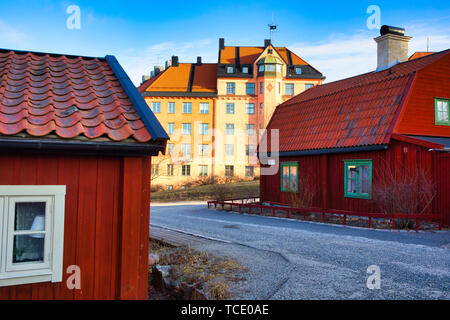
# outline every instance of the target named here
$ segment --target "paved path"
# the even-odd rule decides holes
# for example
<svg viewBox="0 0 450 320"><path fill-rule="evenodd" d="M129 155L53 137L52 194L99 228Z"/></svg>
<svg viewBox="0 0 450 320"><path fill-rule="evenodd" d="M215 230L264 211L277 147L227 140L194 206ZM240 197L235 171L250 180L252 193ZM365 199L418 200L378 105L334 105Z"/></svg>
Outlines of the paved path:
<svg viewBox="0 0 450 320"><path fill-rule="evenodd" d="M194 247L216 254L235 258L248 268L247 280L234 286L236 299L450 299L450 232L446 231L429 233L421 232L382 231L321 224L299 221L247 215L210 210L203 205L186 205L173 207L174 206L151 206L151 224L156 232L156 226L169 229L175 229L178 234L188 233L204 237ZM367 268L372 265L380 266L381 273L381 290L369 290L366 285L368 275ZM209 241L205 238L212 238L220 241Z"/></svg>

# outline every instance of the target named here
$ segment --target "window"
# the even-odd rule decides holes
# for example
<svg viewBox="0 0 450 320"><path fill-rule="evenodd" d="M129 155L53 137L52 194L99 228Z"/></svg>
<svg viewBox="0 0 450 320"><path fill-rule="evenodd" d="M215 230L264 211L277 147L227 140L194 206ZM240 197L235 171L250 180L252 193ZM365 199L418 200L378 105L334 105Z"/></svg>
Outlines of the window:
<svg viewBox="0 0 450 320"><path fill-rule="evenodd" d="M190 123L183 123L182 126L182 134L185 135L191 135L192 124Z"/></svg>
<svg viewBox="0 0 450 320"><path fill-rule="evenodd" d="M249 72L249 68L247 67L242 67L242 73L248 74Z"/></svg>
<svg viewBox="0 0 450 320"><path fill-rule="evenodd" d="M247 103L246 106L246 113L249 114L255 114L255 104L253 103Z"/></svg>
<svg viewBox="0 0 450 320"><path fill-rule="evenodd" d="M209 124L207 123L201 123L199 127L199 134L202 135L208 135L209 129Z"/></svg>
<svg viewBox="0 0 450 320"><path fill-rule="evenodd" d="M255 95L255 83L246 83L246 95Z"/></svg>
<svg viewBox="0 0 450 320"><path fill-rule="evenodd" d="M260 72L264 72L264 65L260 65L258 68L259 73Z"/></svg>
<svg viewBox="0 0 450 320"><path fill-rule="evenodd" d="M167 176L174 176L174 165L172 164L168 164L167 167Z"/></svg>
<svg viewBox="0 0 450 320"><path fill-rule="evenodd" d="M161 103L159 102L153 102L152 105L152 109L153 113L160 113L161 111Z"/></svg>
<svg viewBox="0 0 450 320"><path fill-rule="evenodd" d="M175 189L174 188L173 185L167 185L166 188L167 191L171 191Z"/></svg>
<svg viewBox="0 0 450 320"><path fill-rule="evenodd" d="M226 93L229 94L235 94L235 83L233 82L229 82L227 83L226 84Z"/></svg>
<svg viewBox="0 0 450 320"><path fill-rule="evenodd" d="M246 145L246 156L253 157L251 156L255 156L255 145Z"/></svg>
<svg viewBox="0 0 450 320"><path fill-rule="evenodd" d="M175 128L175 123L168 123L168 134L174 134Z"/></svg>
<svg viewBox="0 0 450 320"><path fill-rule="evenodd" d="M305 90L307 90L315 86L313 85L315 84L305 84Z"/></svg>
<svg viewBox="0 0 450 320"><path fill-rule="evenodd" d="M435 124L438 125L450 125L450 120L449 116L450 112L450 100L444 99L435 99Z"/></svg>
<svg viewBox="0 0 450 320"><path fill-rule="evenodd" d="M235 125L233 124L226 124L226 135L234 135L235 131L234 128L235 130Z"/></svg>
<svg viewBox="0 0 450 320"><path fill-rule="evenodd" d="M256 133L255 129L255 125L253 124L247 124L246 127L246 135L249 136L254 136Z"/></svg>
<svg viewBox="0 0 450 320"><path fill-rule="evenodd" d="M159 165L157 164L152 164L151 167L151 173L153 176L157 176L159 173Z"/></svg>
<svg viewBox="0 0 450 320"><path fill-rule="evenodd" d="M234 166L230 165L226 166L225 167L225 176L228 177L233 177L234 175Z"/></svg>
<svg viewBox="0 0 450 320"><path fill-rule="evenodd" d="M182 154L185 159L189 161L191 160L191 144L182 144Z"/></svg>
<svg viewBox="0 0 450 320"><path fill-rule="evenodd" d="M209 112L209 103L200 103L200 114L208 114Z"/></svg>
<svg viewBox="0 0 450 320"><path fill-rule="evenodd" d="M228 74L232 74L234 72L234 68L232 66L228 66L227 68L227 72Z"/></svg>
<svg viewBox="0 0 450 320"><path fill-rule="evenodd" d="M199 155L202 156L208 156L209 152L208 148L208 144L199 144Z"/></svg>
<svg viewBox="0 0 450 320"><path fill-rule="evenodd" d="M260 113L263 113L263 103L260 103Z"/></svg>
<svg viewBox="0 0 450 320"><path fill-rule="evenodd" d="M285 95L294 95L294 84L285 84Z"/></svg>
<svg viewBox="0 0 450 320"><path fill-rule="evenodd" d="M353 198L371 199L372 179L372 160L352 160L350 161L345 161L345 197Z"/></svg>
<svg viewBox="0 0 450 320"><path fill-rule="evenodd" d="M248 177L254 177L254 167L252 166L246 166L245 171L245 176Z"/></svg>
<svg viewBox="0 0 450 320"><path fill-rule="evenodd" d="M297 75L301 75L302 73L302 68L298 67L295 68L295 72Z"/></svg>
<svg viewBox="0 0 450 320"><path fill-rule="evenodd" d="M277 73L281 73L282 71L282 66L277 64L276 67L276 71Z"/></svg>
<svg viewBox="0 0 450 320"><path fill-rule="evenodd" d="M191 175L190 170L191 172L191 166L189 165L183 165L182 168L182 176L189 176Z"/></svg>
<svg viewBox="0 0 450 320"><path fill-rule="evenodd" d="M287 162L285 163L281 163L281 191L284 192L298 192L298 163L291 162Z"/></svg>
<svg viewBox="0 0 450 320"><path fill-rule="evenodd" d="M264 83L262 82L260 82L260 94L263 94L264 90Z"/></svg>
<svg viewBox="0 0 450 320"><path fill-rule="evenodd" d="M167 151L168 155L172 156L174 152L174 144L167 144Z"/></svg>
<svg viewBox="0 0 450 320"><path fill-rule="evenodd" d="M234 114L235 112L235 107L234 103L227 103L226 106L226 113L229 114Z"/></svg>
<svg viewBox="0 0 450 320"><path fill-rule="evenodd" d="M0 287L41 282L62 282L64 227L64 215L66 186L0 186Z"/></svg>
<svg viewBox="0 0 450 320"><path fill-rule="evenodd" d="M234 156L234 144L226 144L225 147L225 155L228 156Z"/></svg>
<svg viewBox="0 0 450 320"><path fill-rule="evenodd" d="M169 102L168 105L168 113L170 114L174 114L175 112L175 102Z"/></svg>
<svg viewBox="0 0 450 320"><path fill-rule="evenodd" d="M274 64L269 64L265 65L265 71L268 72L275 72L276 70L276 68Z"/></svg>
<svg viewBox="0 0 450 320"><path fill-rule="evenodd" d="M199 165L199 176L208 176L208 165Z"/></svg>
<svg viewBox="0 0 450 320"><path fill-rule="evenodd" d="M192 112L192 103L185 102L184 104L183 102L183 113L186 114L191 114Z"/></svg>

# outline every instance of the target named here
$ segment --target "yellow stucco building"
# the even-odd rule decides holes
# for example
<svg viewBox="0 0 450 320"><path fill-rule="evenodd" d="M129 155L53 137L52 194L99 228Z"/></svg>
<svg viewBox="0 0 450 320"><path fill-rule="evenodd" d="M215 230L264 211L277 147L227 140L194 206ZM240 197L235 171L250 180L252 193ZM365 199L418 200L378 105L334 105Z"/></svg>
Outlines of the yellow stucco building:
<svg viewBox="0 0 450 320"><path fill-rule="evenodd" d="M267 39L262 47L245 47L225 46L225 40L220 38L218 63L202 63L201 58L197 58L197 63L178 63L178 57L172 57L171 65L144 82L139 88L146 101L171 138L168 144L168 154L155 160L152 170L155 180L151 183L169 188L176 187L186 181L203 176L215 175L229 177L236 176L249 179L259 175L259 167L256 155L256 149L262 130L266 127L276 106L313 86L321 84L325 78L319 71L285 47L274 47Z"/></svg>

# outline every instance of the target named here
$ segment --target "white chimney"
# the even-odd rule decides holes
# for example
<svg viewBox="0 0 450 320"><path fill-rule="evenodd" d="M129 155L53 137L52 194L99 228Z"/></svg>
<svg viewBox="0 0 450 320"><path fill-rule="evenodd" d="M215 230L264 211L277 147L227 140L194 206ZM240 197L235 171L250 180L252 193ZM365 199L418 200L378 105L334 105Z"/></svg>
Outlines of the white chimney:
<svg viewBox="0 0 450 320"><path fill-rule="evenodd" d="M412 37L405 36L405 29L401 28L388 26L385 25L381 27L380 32L381 36L374 39L378 45L377 51L378 61L377 70L380 70L388 68L398 63L404 62L408 60L409 55L408 48L408 44Z"/></svg>

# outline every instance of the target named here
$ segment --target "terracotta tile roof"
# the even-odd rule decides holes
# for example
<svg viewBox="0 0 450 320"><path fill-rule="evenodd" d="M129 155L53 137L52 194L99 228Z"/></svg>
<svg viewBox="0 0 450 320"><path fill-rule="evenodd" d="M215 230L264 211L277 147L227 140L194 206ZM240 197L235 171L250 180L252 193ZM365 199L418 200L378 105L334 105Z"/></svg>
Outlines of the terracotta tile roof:
<svg viewBox="0 0 450 320"><path fill-rule="evenodd" d="M408 59L411 60L412 60L424 57L430 55L434 54L436 52L416 52Z"/></svg>
<svg viewBox="0 0 450 320"><path fill-rule="evenodd" d="M155 77L148 80L141 85L138 89L141 93L148 92L176 92L180 93L197 92L206 92L213 93L217 91L217 64L204 63L199 65L188 63L181 63L177 66L171 66ZM191 75L193 72L193 78L191 79Z"/></svg>
<svg viewBox="0 0 450 320"><path fill-rule="evenodd" d="M11 136L21 133L25 133L33 137L41 137L54 134L61 138L70 139L82 136L91 139L106 137L115 142L133 138L138 142L146 142L160 137L152 137L150 133L153 128L146 127L143 119L136 107L136 97L131 97L127 92L134 89L126 88L121 83L131 83L124 72L119 77L113 69L107 59L116 64L114 68L123 71L115 58L90 58L85 57L39 53L0 50L0 135Z"/></svg>
<svg viewBox="0 0 450 320"><path fill-rule="evenodd" d="M363 74L358 76L314 87L278 106L273 115L267 129L280 129L280 152L328 149L380 145L389 143L393 128L398 117L400 109L409 89L416 72L438 60L450 52L449 50L433 55L399 64L388 70Z"/></svg>

